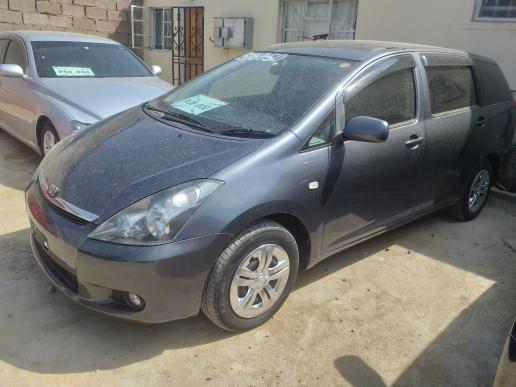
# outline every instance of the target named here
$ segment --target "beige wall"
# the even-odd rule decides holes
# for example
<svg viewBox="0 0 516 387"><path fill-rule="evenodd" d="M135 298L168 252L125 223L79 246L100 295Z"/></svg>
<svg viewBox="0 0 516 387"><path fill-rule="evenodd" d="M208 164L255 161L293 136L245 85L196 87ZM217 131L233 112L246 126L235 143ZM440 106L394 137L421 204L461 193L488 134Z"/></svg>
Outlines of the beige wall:
<svg viewBox="0 0 516 387"><path fill-rule="evenodd" d="M0 0L0 31L19 30L44 30L78 32L103 36L116 40L124 44L129 44L131 29L129 19L129 11L131 0L8 0Z"/></svg>
<svg viewBox="0 0 516 387"><path fill-rule="evenodd" d="M360 0L358 13L356 39L362 39L404 41L441 46L460 49L491 57L499 63L507 78L512 89L516 91L516 23L508 23L472 22L475 0L368 0Z"/></svg>
<svg viewBox="0 0 516 387"><path fill-rule="evenodd" d="M246 50L238 49L227 49L214 47L213 43L209 40L213 33L213 17L224 16L229 17L233 16L254 17L254 24L253 49L261 49L277 42L279 0L165 0L145 0L144 7L196 6L205 6L205 46L204 59L205 71L234 57L241 55ZM171 51L159 51L147 49L142 51L145 63L158 64L163 67L163 78L170 81L171 73Z"/></svg>
<svg viewBox="0 0 516 387"><path fill-rule="evenodd" d="M472 22L475 0L359 0L356 39L390 40L435 45L460 49L494 58L501 66L508 79L512 89L516 91L516 23ZM206 70L241 54L244 50L215 48L209 39L212 35L214 16L247 16L254 17L254 33L253 48L259 49L278 42L279 0L144 0L144 7L205 6L205 66ZM147 63L158 64L163 67L163 77L170 81L171 67L171 52L144 50L143 56Z"/></svg>

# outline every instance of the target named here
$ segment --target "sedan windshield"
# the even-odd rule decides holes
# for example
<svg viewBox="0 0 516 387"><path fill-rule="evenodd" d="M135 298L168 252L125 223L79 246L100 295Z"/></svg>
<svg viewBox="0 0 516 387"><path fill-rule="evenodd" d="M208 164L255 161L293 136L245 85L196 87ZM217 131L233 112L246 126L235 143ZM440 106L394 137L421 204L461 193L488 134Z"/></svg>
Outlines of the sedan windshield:
<svg viewBox="0 0 516 387"><path fill-rule="evenodd" d="M87 77L93 78L116 77L144 77L153 76L150 71L133 53L123 46L114 44L62 41L35 41L31 43L37 71L39 77L44 78Z"/></svg>
<svg viewBox="0 0 516 387"><path fill-rule="evenodd" d="M349 60L277 53L251 52L217 68L179 87L149 107L170 113L170 120L181 115L184 119L186 115L211 131L227 135L268 137L277 135L295 123L356 64Z"/></svg>

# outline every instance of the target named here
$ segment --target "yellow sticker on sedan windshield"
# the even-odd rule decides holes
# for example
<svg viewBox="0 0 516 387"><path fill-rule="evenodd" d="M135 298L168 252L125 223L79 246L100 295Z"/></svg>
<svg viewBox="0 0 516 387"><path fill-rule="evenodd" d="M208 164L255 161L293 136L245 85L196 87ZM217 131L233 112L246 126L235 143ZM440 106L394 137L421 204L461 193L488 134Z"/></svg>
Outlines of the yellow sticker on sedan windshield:
<svg viewBox="0 0 516 387"><path fill-rule="evenodd" d="M223 106L227 105L227 103L223 101L203 95L198 95L174 103L170 106L177 109L194 115L198 115L210 110Z"/></svg>
<svg viewBox="0 0 516 387"><path fill-rule="evenodd" d="M82 77L95 76L95 75L91 68L83 67L78 67L58 66L53 66L53 69L57 77Z"/></svg>

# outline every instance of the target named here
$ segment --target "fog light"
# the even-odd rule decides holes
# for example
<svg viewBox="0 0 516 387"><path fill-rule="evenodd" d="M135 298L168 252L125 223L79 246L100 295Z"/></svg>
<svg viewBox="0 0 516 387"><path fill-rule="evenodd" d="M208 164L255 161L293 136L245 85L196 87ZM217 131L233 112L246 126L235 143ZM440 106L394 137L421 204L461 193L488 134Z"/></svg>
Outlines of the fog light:
<svg viewBox="0 0 516 387"><path fill-rule="evenodd" d="M142 308L144 304L143 299L137 295L133 293L128 293L128 300L130 304L136 308Z"/></svg>

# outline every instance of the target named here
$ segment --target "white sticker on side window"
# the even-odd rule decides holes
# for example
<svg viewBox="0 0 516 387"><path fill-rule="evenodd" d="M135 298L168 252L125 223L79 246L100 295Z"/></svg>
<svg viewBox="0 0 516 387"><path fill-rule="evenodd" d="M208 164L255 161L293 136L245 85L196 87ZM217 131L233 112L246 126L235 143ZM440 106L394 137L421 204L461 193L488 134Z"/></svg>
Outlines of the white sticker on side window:
<svg viewBox="0 0 516 387"><path fill-rule="evenodd" d="M226 105L228 104L223 101L203 95L198 95L173 103L171 106L177 109L194 115L198 115L210 110Z"/></svg>
<svg viewBox="0 0 516 387"><path fill-rule="evenodd" d="M240 61L259 61L276 63L284 59L289 55L287 54L264 53L254 52L252 52L236 58L235 59L235 60Z"/></svg>
<svg viewBox="0 0 516 387"><path fill-rule="evenodd" d="M53 69L57 77L82 77L95 76L95 75L91 68L83 67L78 67L58 66L53 66Z"/></svg>

